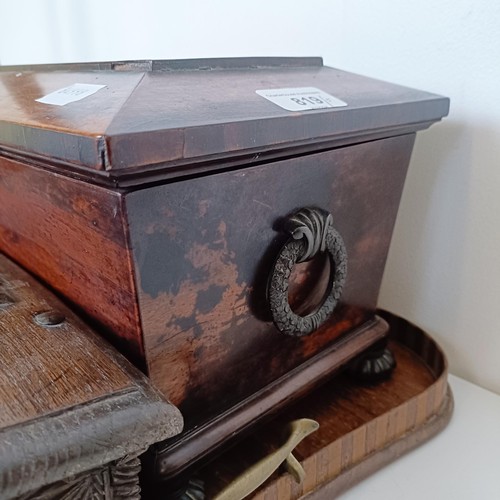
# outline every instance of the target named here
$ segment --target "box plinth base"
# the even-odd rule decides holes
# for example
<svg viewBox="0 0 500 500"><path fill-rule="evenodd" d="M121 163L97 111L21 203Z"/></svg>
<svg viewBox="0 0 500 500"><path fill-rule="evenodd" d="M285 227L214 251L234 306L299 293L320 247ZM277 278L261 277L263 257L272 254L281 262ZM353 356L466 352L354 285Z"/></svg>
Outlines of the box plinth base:
<svg viewBox="0 0 500 500"><path fill-rule="evenodd" d="M213 462L200 473L205 483L207 499L213 498L245 470L278 447L281 431L290 420L306 417L318 421L321 428L297 446L293 454L305 469L306 477L300 485L282 467L248 498L262 500L270 498L284 500L304 498L311 499L333 498L368 475L429 439L445 427L452 415L453 398L447 382L447 364L445 356L435 341L420 329L393 314L380 312L390 326L391 346L395 353L398 365L392 378L375 386L365 387L356 384L345 375L341 375L300 401Z"/></svg>

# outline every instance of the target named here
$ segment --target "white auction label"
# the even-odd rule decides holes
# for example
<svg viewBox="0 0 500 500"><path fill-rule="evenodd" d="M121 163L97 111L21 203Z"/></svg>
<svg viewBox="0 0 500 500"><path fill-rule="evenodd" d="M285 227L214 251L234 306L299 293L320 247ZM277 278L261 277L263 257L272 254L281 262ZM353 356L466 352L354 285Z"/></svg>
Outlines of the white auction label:
<svg viewBox="0 0 500 500"><path fill-rule="evenodd" d="M347 103L317 88L311 87L305 87L301 88L286 88L276 89L256 90L256 93L284 109L291 111L301 111L347 106Z"/></svg>
<svg viewBox="0 0 500 500"><path fill-rule="evenodd" d="M45 96L35 101L42 103L59 106L63 106L69 103L81 100L95 93L107 85L88 84L76 83L73 85L60 89Z"/></svg>

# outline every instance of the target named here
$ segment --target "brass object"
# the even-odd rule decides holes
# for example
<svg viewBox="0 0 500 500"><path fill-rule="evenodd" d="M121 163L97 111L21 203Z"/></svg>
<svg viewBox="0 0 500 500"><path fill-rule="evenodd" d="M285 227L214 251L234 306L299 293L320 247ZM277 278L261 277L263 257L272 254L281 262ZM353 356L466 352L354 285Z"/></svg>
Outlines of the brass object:
<svg viewBox="0 0 500 500"><path fill-rule="evenodd" d="M292 451L305 437L314 432L319 428L318 422L310 419L301 419L290 422L289 427L290 435L284 444L272 453L255 464L238 477L218 494L214 500L241 500L258 488L262 484L284 463L288 471L298 483L302 482L305 476L305 472L302 466L293 455Z"/></svg>

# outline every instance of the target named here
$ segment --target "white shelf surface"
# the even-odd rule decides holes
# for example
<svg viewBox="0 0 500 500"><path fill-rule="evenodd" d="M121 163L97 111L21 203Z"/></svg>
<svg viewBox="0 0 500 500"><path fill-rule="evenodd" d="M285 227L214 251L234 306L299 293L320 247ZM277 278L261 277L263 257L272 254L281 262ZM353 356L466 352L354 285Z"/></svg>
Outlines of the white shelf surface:
<svg viewBox="0 0 500 500"><path fill-rule="evenodd" d="M352 487L338 498L342 500L390 500L394 499L415 500L427 499L431 500L500 500L500 396L450 374L449 381L454 396L455 406L451 422L443 431L429 441Z"/></svg>

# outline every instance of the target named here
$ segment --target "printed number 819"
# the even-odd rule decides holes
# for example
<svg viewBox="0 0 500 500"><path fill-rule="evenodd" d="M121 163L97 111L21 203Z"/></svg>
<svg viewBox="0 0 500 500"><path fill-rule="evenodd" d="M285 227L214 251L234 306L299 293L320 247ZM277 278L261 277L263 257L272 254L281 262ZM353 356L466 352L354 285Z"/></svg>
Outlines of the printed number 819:
<svg viewBox="0 0 500 500"><path fill-rule="evenodd" d="M310 97L295 98L291 98L291 100L300 105L321 104L326 104L324 100L320 98L312 96L308 96Z"/></svg>

